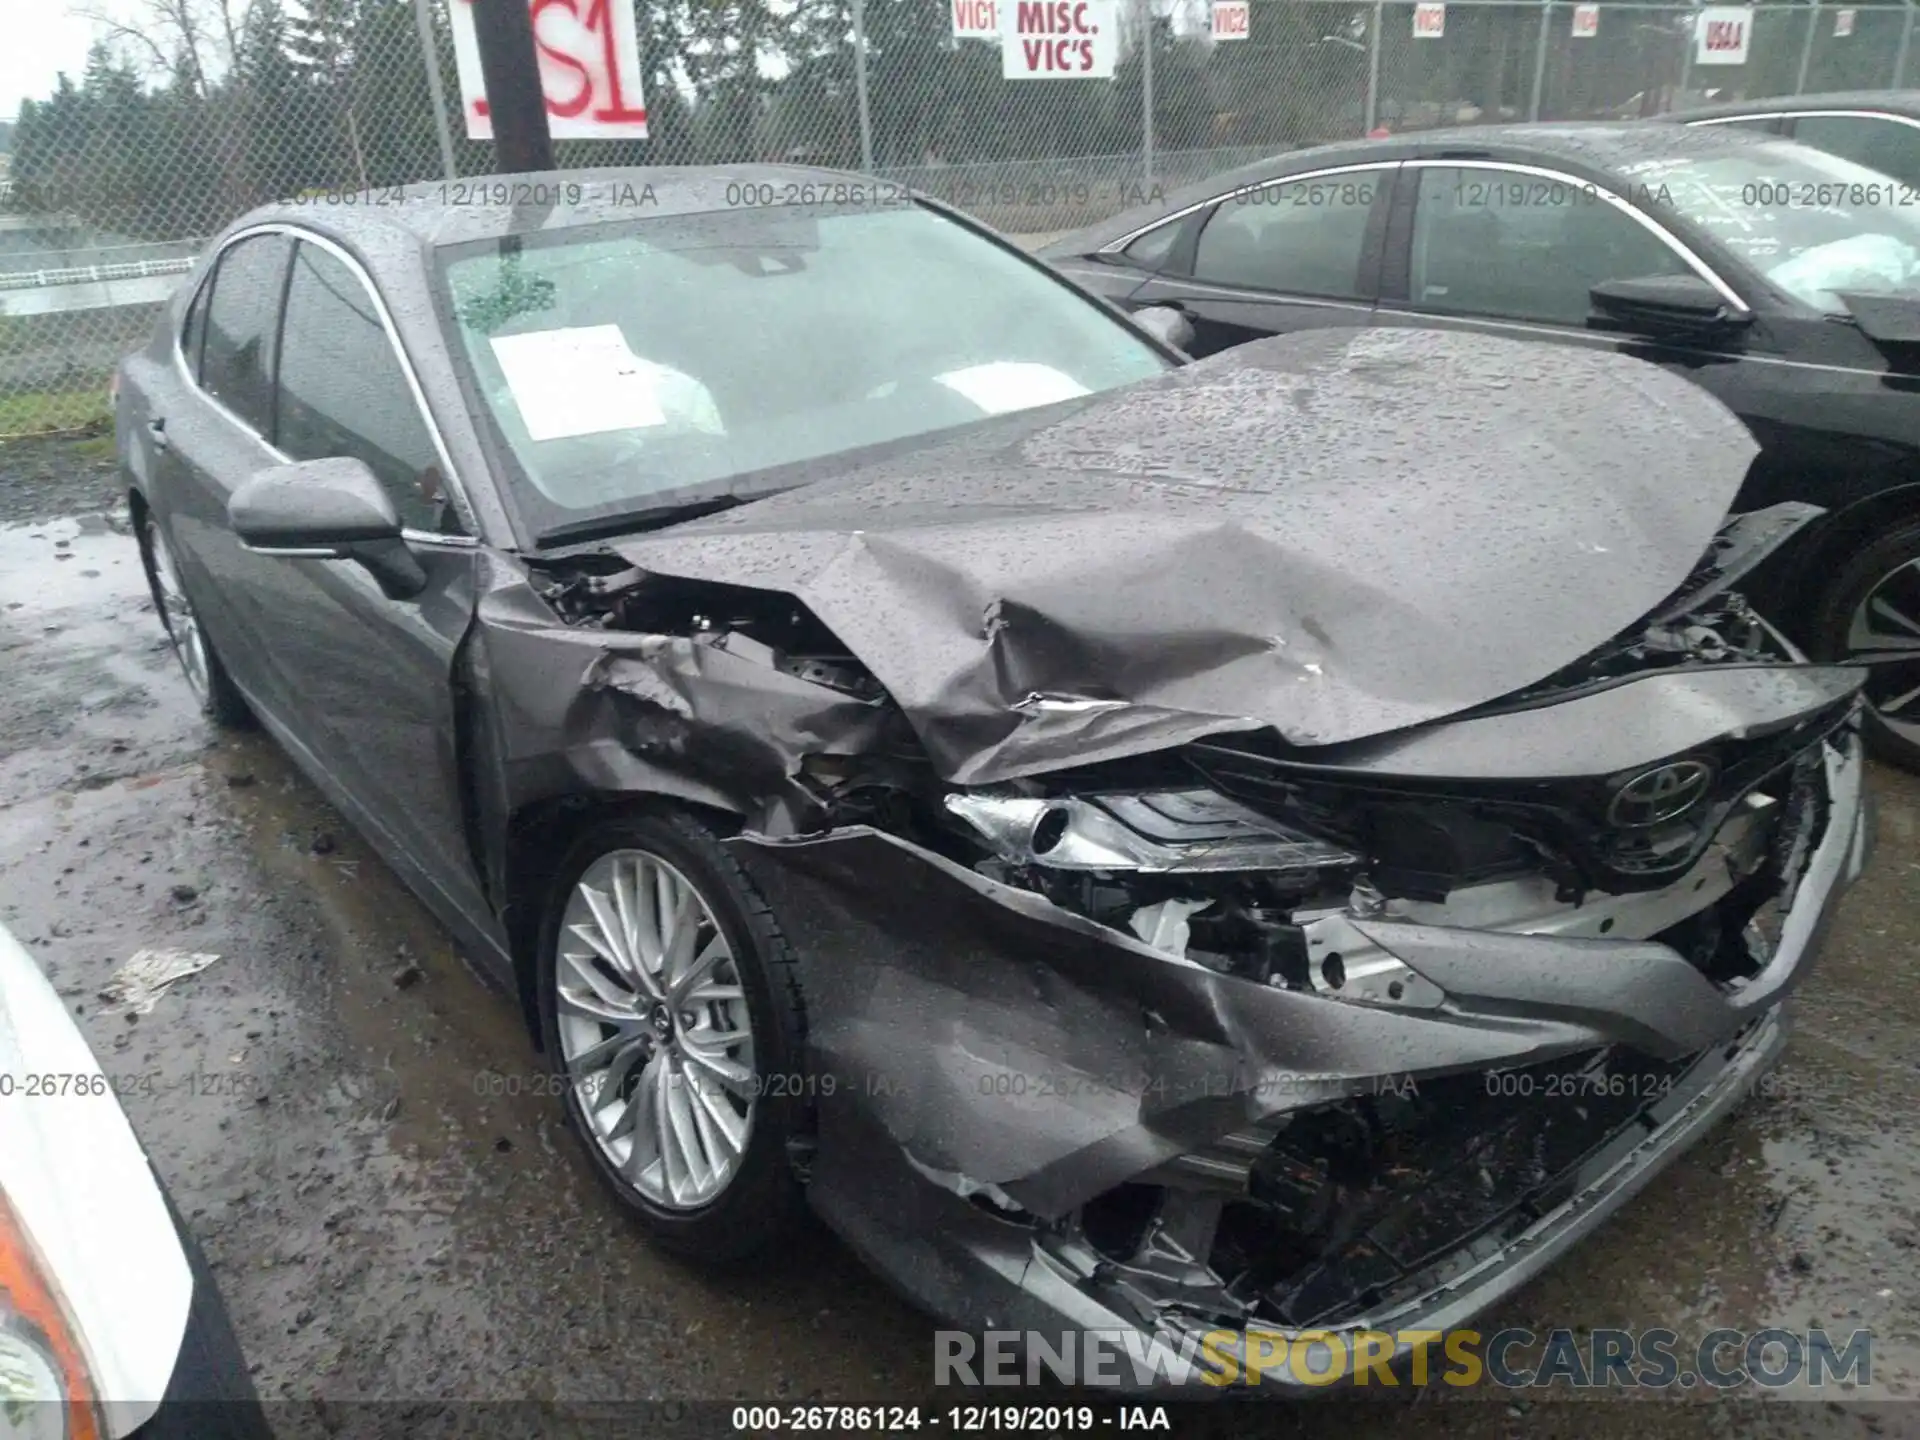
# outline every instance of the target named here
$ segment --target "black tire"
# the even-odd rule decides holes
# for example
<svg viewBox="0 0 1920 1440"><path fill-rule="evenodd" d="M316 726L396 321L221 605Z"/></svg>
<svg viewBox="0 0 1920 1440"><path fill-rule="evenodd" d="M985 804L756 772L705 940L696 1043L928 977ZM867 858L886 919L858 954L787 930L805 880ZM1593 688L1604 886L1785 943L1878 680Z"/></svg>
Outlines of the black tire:
<svg viewBox="0 0 1920 1440"><path fill-rule="evenodd" d="M744 869L707 826L683 812L664 810L627 812L593 824L571 842L546 899L540 930L537 978L542 1045L557 1080L565 1071L556 1004L560 927L572 890L595 862L615 851L643 851L666 861L697 889L731 949L752 1032L756 1076L751 1128L737 1169L720 1194L697 1209L666 1208L639 1191L603 1151L573 1085L558 1085L567 1119L603 1184L662 1248L704 1264L730 1264L771 1248L801 1225L804 1214L803 1192L791 1158L790 1143L810 1129L805 1084L793 1082L804 1071L804 1011L794 959L772 911Z"/></svg>
<svg viewBox="0 0 1920 1440"><path fill-rule="evenodd" d="M1857 649L1852 634L1856 615L1877 590L1890 583L1913 597L1900 608L1920 620L1920 568L1901 570L1920 558L1920 522L1908 522L1851 556L1841 567L1816 614L1810 651L1814 658L1843 663ZM1869 679L1865 737L1870 753L1883 761L1920 774L1920 706L1903 707L1903 718L1915 727L1913 735L1904 734L1882 719L1876 704L1920 685L1920 655L1917 651L1914 666L1900 665L1877 668Z"/></svg>
<svg viewBox="0 0 1920 1440"><path fill-rule="evenodd" d="M256 719L228 672L204 626L194 622L205 667L204 684L195 680L183 650L183 636L177 632L175 612L167 602L156 551L169 545L154 513L143 505L137 513L139 548L154 607L201 712L219 729L248 730L256 727ZM175 564L173 568L182 603L193 609Z"/></svg>

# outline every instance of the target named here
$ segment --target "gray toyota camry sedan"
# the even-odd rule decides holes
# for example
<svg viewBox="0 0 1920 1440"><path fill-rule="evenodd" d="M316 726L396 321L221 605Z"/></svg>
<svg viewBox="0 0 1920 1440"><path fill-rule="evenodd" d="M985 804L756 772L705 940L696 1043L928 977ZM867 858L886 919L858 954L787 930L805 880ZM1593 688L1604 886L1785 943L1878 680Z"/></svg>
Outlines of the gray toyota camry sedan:
<svg viewBox="0 0 1920 1440"><path fill-rule="evenodd" d="M262 724L385 856L524 1015L591 1165L657 1244L716 1263L774 1245L812 1212L931 1311L960 1325L1161 1336L1458 1325L1575 1245L1735 1103L1782 1046L1784 1008L1866 851L1856 669L1808 663L1740 597L1741 576L1818 512L1798 503L1728 515L1756 447L1738 419L1700 388L1626 355L1425 329L1316 330L1195 361L971 221L877 181L819 171L572 172L411 191L257 210L220 236L117 380L118 454L162 622L211 721Z"/></svg>

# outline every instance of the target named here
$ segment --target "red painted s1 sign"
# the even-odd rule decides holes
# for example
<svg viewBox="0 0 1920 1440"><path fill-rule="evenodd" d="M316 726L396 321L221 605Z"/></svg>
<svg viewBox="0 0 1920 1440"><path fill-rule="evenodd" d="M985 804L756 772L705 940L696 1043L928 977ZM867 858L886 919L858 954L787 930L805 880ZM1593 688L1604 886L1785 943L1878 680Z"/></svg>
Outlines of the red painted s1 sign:
<svg viewBox="0 0 1920 1440"><path fill-rule="evenodd" d="M550 133L556 139L645 139L648 133L638 52L633 0L528 0ZM453 37L467 137L474 139L493 138L470 0L450 0Z"/></svg>

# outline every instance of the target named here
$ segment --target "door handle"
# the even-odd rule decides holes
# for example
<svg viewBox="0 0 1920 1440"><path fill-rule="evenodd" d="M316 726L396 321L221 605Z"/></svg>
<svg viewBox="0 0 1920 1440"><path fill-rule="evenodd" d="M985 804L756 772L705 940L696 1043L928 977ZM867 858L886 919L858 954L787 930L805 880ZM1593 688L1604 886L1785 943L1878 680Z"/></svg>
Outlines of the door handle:
<svg viewBox="0 0 1920 1440"><path fill-rule="evenodd" d="M164 418L152 418L145 423L153 445L159 449L166 449L170 446L165 433L165 423Z"/></svg>

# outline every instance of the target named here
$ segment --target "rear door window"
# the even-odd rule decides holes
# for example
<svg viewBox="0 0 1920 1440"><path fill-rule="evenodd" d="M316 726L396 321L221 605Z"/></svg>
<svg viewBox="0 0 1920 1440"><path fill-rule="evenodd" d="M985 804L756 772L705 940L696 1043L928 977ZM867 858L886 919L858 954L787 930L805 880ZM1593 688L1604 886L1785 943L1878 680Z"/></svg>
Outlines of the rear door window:
<svg viewBox="0 0 1920 1440"><path fill-rule="evenodd" d="M1195 279L1276 292L1344 299L1361 299L1360 265L1370 217L1389 186L1391 170L1373 170L1292 181L1278 181L1228 196L1219 203L1200 236L1194 266Z"/></svg>
<svg viewBox="0 0 1920 1440"><path fill-rule="evenodd" d="M273 437L273 401L279 307L293 241L286 234L274 233L246 237L227 247L221 255L208 308L200 377L203 389L269 442Z"/></svg>

